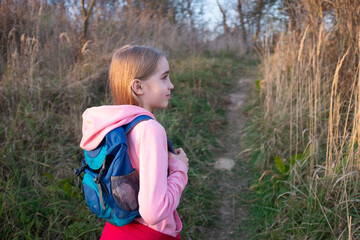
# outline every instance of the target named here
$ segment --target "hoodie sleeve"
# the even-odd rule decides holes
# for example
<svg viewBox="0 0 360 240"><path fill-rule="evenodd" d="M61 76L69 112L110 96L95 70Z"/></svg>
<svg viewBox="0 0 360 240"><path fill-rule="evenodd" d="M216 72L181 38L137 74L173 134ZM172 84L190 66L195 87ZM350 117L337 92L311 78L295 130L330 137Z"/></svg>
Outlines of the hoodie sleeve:
<svg viewBox="0 0 360 240"><path fill-rule="evenodd" d="M155 120L149 120L140 123L135 129L137 133L137 137L139 153L139 164L140 186L138 201L139 199L139 212L144 221L150 225L154 225L165 219L174 212L178 205L180 200L181 194L187 183L187 169L186 164L181 161L171 157L168 157L167 140L165 129Z"/></svg>

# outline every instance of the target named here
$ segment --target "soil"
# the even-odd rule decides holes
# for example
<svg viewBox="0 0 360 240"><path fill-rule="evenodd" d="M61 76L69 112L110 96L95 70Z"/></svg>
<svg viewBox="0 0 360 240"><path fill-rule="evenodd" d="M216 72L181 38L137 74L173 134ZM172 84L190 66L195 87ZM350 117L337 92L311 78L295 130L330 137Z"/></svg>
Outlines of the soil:
<svg viewBox="0 0 360 240"><path fill-rule="evenodd" d="M219 137L219 144L222 144L226 150L220 158L216 162L214 167L219 170L220 178L220 186L217 190L219 210L218 214L219 220L217 227L211 230L206 239L211 240L240 239L247 239L245 223L248 218L248 213L247 209L249 204L241 198L247 190L250 182L248 163L247 159L240 153L245 150L241 143L245 135L244 126L247 120L243 110L246 101L250 93L251 85L255 83L252 77L239 79L230 96L231 103L228 107L228 112L227 119L228 123L227 128Z"/></svg>

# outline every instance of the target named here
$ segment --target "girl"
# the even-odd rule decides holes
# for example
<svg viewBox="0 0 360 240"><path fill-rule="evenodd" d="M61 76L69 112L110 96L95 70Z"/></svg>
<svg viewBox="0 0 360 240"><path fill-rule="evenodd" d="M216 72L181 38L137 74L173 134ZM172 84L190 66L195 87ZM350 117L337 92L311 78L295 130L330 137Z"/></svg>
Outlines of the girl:
<svg viewBox="0 0 360 240"><path fill-rule="evenodd" d="M128 151L132 165L138 172L140 185L138 197L140 217L125 226L118 227L106 222L101 238L102 240L113 239L124 239L128 240L137 239L180 239L180 232L182 228L181 221L176 210L182 193L187 183L188 159L181 148L175 150L176 155L168 152L166 131L155 119L153 111L158 108L166 108L171 95L171 91L174 87L169 78L169 65L164 53L153 47L145 46L127 45L116 51L113 55L109 71L110 87L113 99L115 105L89 108L83 113L83 137L80 144L83 149L90 150L95 149L107 133L121 125L127 124L139 115L147 115L154 118L137 124L127 135Z"/></svg>

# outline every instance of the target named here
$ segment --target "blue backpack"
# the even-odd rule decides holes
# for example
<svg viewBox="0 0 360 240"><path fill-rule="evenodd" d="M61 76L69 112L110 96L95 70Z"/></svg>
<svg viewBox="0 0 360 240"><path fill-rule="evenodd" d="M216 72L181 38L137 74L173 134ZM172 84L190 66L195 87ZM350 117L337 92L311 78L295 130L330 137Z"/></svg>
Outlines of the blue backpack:
<svg viewBox="0 0 360 240"><path fill-rule="evenodd" d="M127 125L121 126L109 132L95 150L88 151L84 150L84 157L81 168L75 169L75 175L79 177L82 172L85 172L83 178L82 184L87 206L98 216L117 226L123 226L129 223L135 218L139 216L138 205L139 179L138 173L133 167L130 161L127 151L127 143L126 134L138 123L145 120L152 119L150 116L142 115L137 117ZM168 139L168 150L174 153L173 146Z"/></svg>

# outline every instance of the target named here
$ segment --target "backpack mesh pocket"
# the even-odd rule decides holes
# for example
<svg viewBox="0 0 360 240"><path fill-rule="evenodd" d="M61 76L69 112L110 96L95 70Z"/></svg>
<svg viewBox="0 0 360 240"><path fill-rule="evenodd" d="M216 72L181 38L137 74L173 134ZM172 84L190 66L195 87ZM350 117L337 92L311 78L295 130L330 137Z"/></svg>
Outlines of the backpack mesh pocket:
<svg viewBox="0 0 360 240"><path fill-rule="evenodd" d="M112 194L115 201L118 207L126 211L132 211L138 209L138 202L139 182L139 178L138 174L136 170L134 170L134 171L127 175L121 176L111 176L111 182Z"/></svg>

